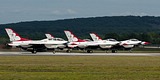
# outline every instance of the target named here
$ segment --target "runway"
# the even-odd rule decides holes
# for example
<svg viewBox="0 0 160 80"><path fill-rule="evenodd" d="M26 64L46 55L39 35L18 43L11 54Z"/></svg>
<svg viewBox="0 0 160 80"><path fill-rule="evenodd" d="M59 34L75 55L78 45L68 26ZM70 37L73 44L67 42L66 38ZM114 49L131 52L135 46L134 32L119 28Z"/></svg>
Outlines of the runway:
<svg viewBox="0 0 160 80"><path fill-rule="evenodd" d="M35 54L33 54L29 52L0 52L0 56L160 56L160 53L62 53L58 52L54 54L51 52L39 52Z"/></svg>

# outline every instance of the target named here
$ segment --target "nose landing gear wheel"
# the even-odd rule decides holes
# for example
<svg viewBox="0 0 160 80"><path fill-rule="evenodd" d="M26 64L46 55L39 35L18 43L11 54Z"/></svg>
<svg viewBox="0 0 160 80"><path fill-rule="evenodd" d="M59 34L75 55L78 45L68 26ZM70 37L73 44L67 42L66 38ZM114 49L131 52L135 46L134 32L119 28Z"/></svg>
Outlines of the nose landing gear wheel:
<svg viewBox="0 0 160 80"><path fill-rule="evenodd" d="M87 53L93 53L93 50L87 50Z"/></svg>
<svg viewBox="0 0 160 80"><path fill-rule="evenodd" d="M55 52L57 51L53 51L53 54L57 53Z"/></svg>
<svg viewBox="0 0 160 80"><path fill-rule="evenodd" d="M38 52L34 50L33 49L32 53L35 54Z"/></svg>
<svg viewBox="0 0 160 80"><path fill-rule="evenodd" d="M117 51L116 50L112 50L112 53L116 53Z"/></svg>
<svg viewBox="0 0 160 80"><path fill-rule="evenodd" d="M68 50L65 52L69 53L72 51Z"/></svg>

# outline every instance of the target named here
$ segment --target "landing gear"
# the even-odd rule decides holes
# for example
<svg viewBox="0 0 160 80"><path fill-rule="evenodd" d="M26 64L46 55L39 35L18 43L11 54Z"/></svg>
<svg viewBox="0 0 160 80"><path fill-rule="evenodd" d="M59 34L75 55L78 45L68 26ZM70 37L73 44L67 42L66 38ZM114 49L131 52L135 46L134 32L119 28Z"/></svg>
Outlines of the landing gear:
<svg viewBox="0 0 160 80"><path fill-rule="evenodd" d="M35 50L33 50L32 53L35 54L38 52Z"/></svg>
<svg viewBox="0 0 160 80"><path fill-rule="evenodd" d="M69 53L72 51L68 49L66 52Z"/></svg>
<svg viewBox="0 0 160 80"><path fill-rule="evenodd" d="M56 52L56 50L54 49L52 49L52 53L55 54Z"/></svg>
<svg viewBox="0 0 160 80"><path fill-rule="evenodd" d="M132 49L130 49L129 52L132 53Z"/></svg>
<svg viewBox="0 0 160 80"><path fill-rule="evenodd" d="M87 53L93 53L93 50L87 50Z"/></svg>
<svg viewBox="0 0 160 80"><path fill-rule="evenodd" d="M53 50L53 54L57 53L55 52L57 51Z"/></svg>
<svg viewBox="0 0 160 80"><path fill-rule="evenodd" d="M107 53L108 53L108 50L104 51Z"/></svg>
<svg viewBox="0 0 160 80"><path fill-rule="evenodd" d="M116 53L117 51L116 50L112 50L112 53Z"/></svg>

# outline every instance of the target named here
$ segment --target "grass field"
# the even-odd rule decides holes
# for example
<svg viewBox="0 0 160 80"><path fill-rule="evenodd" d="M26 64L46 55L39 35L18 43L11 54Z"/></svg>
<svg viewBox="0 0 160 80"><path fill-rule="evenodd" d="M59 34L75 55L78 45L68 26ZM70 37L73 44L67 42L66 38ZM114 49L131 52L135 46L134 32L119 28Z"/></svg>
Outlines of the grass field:
<svg viewBox="0 0 160 80"><path fill-rule="evenodd" d="M149 57L141 57L121 56L0 56L0 80L160 80L160 57L153 56Z"/></svg>

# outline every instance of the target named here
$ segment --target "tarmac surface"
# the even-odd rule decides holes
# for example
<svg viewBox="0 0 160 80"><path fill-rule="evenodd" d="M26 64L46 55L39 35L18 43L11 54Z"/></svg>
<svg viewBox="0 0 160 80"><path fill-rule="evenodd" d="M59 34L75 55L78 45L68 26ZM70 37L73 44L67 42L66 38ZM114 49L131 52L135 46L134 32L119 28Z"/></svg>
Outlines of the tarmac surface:
<svg viewBox="0 0 160 80"><path fill-rule="evenodd" d="M58 52L54 54L51 52L38 52L35 54L30 53L32 52L0 52L0 56L160 56L160 53L64 53Z"/></svg>

